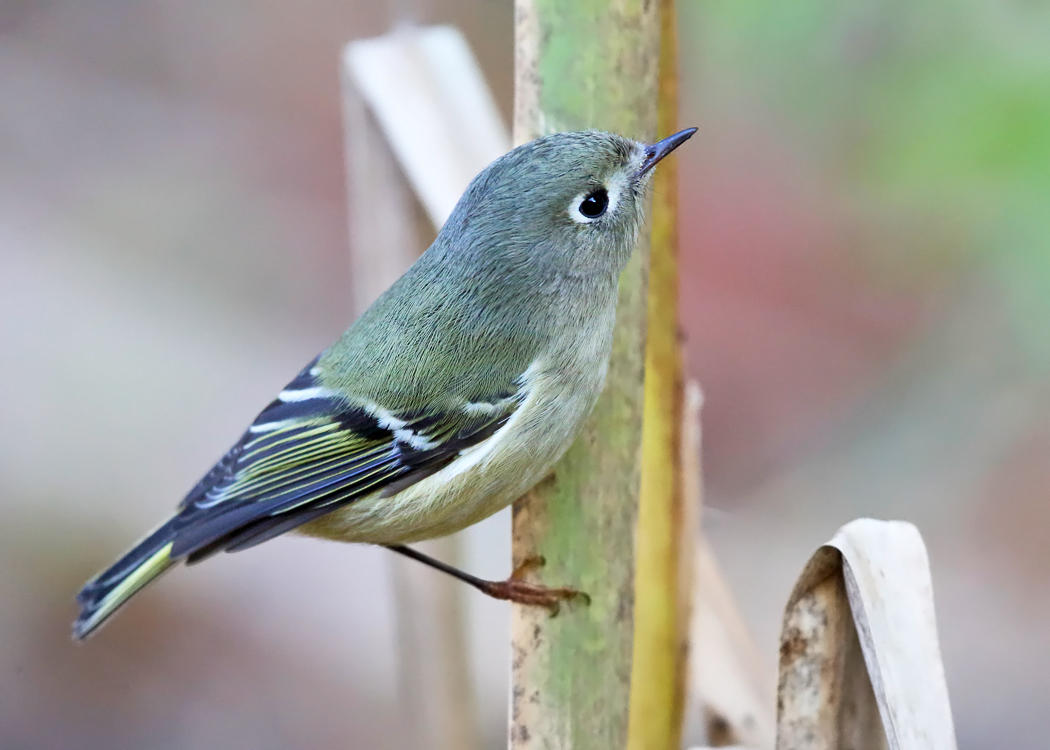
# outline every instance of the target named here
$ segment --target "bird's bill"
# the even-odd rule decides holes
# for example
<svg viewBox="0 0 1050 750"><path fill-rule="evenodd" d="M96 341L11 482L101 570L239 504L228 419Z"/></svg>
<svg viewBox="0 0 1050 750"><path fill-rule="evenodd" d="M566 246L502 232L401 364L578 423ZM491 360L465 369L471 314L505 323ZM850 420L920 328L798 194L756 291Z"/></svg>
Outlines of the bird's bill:
<svg viewBox="0 0 1050 750"><path fill-rule="evenodd" d="M698 130L695 126L675 133L645 147L645 153L644 158L636 176L640 178L648 172L660 161L688 139Z"/></svg>

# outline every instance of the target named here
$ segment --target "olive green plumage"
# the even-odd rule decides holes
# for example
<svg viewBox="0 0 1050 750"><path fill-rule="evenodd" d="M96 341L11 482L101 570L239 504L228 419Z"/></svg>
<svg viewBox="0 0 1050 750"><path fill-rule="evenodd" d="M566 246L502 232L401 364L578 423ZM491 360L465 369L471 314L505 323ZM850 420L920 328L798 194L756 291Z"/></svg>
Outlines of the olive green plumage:
<svg viewBox="0 0 1050 750"><path fill-rule="evenodd" d="M175 515L80 591L81 613L73 627L75 638L85 637L136 592L178 560L194 562L218 551L245 549L289 530L346 541L397 544L454 532L504 507L542 478L567 447L601 391L614 324L618 275L630 256L640 223L650 167L693 133L687 130L651 146L608 133L590 131L550 135L517 148L492 163L471 183L431 247L332 346L307 365L259 415L239 441L185 497Z"/></svg>

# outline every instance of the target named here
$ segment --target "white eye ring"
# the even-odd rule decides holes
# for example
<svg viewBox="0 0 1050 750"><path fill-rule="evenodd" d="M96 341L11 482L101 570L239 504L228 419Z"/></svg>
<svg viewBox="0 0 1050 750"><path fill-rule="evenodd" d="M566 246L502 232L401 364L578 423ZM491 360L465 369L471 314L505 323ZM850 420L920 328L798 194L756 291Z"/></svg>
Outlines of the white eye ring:
<svg viewBox="0 0 1050 750"><path fill-rule="evenodd" d="M578 223L591 223L605 214L609 207L609 194L604 186L583 194L575 197L570 205L569 212L571 218Z"/></svg>
<svg viewBox="0 0 1050 750"><path fill-rule="evenodd" d="M612 183L581 193L574 197L568 208L569 217L575 222L581 224L589 224L606 215L613 213L617 206L621 190L620 182L615 180Z"/></svg>

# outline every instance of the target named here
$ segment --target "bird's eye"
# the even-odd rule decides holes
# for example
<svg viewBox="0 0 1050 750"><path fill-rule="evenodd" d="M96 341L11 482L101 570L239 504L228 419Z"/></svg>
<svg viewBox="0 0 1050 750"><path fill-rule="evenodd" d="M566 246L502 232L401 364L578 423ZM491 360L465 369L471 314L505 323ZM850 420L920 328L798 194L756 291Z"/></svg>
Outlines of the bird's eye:
<svg viewBox="0 0 1050 750"><path fill-rule="evenodd" d="M608 194L605 188L600 188L584 196L578 207L579 213L584 217L591 220L596 219L605 213L609 203L609 199Z"/></svg>

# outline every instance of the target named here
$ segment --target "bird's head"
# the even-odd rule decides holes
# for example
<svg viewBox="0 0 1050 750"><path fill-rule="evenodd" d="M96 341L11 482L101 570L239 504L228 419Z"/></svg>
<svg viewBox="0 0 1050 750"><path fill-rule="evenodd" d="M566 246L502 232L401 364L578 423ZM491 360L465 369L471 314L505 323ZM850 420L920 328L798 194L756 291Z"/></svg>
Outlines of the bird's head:
<svg viewBox="0 0 1050 750"><path fill-rule="evenodd" d="M571 276L618 273L630 257L642 218L645 192L655 165L696 131L692 127L651 144L634 141L611 133L591 131L557 133L526 143L493 162L471 183L441 233L445 249L465 253L480 267L490 267L491 262L499 263L506 272L518 267Z"/></svg>

